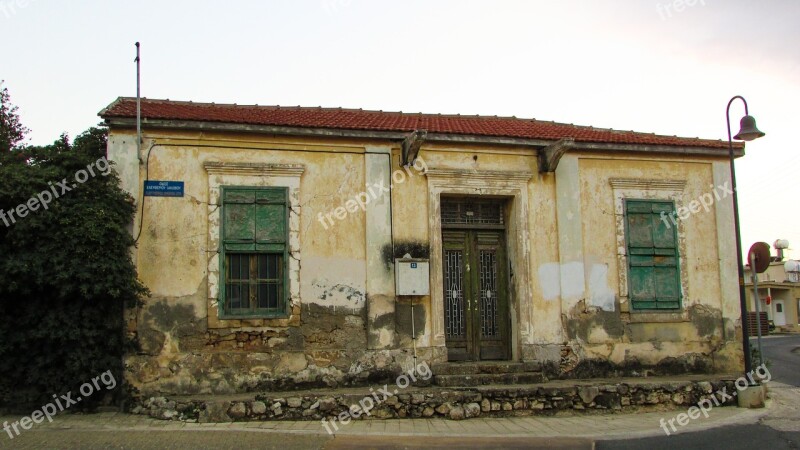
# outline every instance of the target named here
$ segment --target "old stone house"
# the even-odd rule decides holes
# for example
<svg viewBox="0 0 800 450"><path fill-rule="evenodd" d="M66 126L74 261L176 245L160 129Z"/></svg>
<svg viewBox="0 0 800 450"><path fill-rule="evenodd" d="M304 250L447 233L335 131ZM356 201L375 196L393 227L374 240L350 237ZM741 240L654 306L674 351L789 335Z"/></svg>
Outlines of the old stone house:
<svg viewBox="0 0 800 450"><path fill-rule="evenodd" d="M137 151L136 99L119 98L100 113L110 128L108 154L139 209L131 230L138 243L133 253L141 279L152 294L129 318L129 331L141 348L126 357L127 380L142 393L227 393L251 390L365 383L388 378L419 361L437 368L500 360L495 370L542 370L548 378L692 371L725 372L741 370L740 320L733 221L726 142L603 129L516 118L422 114L319 108L226 105L142 99L142 143Z"/></svg>

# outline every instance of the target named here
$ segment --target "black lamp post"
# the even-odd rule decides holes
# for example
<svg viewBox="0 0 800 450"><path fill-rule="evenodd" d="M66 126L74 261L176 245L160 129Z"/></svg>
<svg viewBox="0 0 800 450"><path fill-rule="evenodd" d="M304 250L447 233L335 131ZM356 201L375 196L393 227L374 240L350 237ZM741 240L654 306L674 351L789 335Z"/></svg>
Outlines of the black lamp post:
<svg viewBox="0 0 800 450"><path fill-rule="evenodd" d="M747 103L743 97L736 95L728 102L726 113L728 134L730 169L733 194L733 206L736 241L736 248L738 268L738 277L741 313L743 348L745 360L745 373L751 373L752 369L748 325L748 313L747 309L741 241L737 191L734 163L734 155L732 139L750 141L764 136L766 134L757 129L755 119L749 115ZM745 115L740 121L740 130L735 136L731 137L730 116L730 108L735 99L739 99L744 103Z"/></svg>

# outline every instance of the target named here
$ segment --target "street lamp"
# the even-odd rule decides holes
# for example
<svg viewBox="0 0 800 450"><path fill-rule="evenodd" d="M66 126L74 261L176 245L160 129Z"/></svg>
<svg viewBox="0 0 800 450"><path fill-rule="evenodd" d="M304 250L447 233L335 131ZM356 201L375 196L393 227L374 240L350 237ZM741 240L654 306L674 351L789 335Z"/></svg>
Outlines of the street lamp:
<svg viewBox="0 0 800 450"><path fill-rule="evenodd" d="M746 100L741 96L736 95L728 102L726 113L728 134L730 169L733 194L733 205L738 271L738 277L740 301L743 347L745 359L745 373L752 373L752 367L749 338L748 323L744 277L744 268L742 258L742 254L737 191L734 162L734 155L732 139L750 141L764 136L766 134L757 129L755 119L749 113ZM745 115L740 121L740 130L735 136L731 137L730 110L731 105L738 98L744 103Z"/></svg>

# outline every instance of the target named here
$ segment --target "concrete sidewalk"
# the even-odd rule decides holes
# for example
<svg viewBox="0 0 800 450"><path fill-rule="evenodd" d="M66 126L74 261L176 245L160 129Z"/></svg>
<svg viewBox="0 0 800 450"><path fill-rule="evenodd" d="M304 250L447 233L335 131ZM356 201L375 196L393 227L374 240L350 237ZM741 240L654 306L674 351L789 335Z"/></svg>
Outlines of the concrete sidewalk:
<svg viewBox="0 0 800 450"><path fill-rule="evenodd" d="M678 409L669 411L638 413L620 413L567 415L551 417L534 416L499 418L475 418L465 421L431 419L359 420L345 425L339 424L339 430L334 433L338 436L377 436L498 437L523 437L527 436L605 439L622 439L666 435L660 424L661 419L668 420L687 410ZM328 432L319 421L283 421L204 424L157 420L146 417L119 413L100 413L96 414L63 414L55 417L52 423L35 424L31 430L22 430L22 434L63 430L87 432L96 431L108 432L113 431L126 432L213 431L267 433L328 436ZM727 425L756 423L770 412L771 400L766 409L749 410L732 407L720 407L712 409L708 418L701 417L678 429L678 433L694 432ZM2 416L0 423L18 421L20 416Z"/></svg>

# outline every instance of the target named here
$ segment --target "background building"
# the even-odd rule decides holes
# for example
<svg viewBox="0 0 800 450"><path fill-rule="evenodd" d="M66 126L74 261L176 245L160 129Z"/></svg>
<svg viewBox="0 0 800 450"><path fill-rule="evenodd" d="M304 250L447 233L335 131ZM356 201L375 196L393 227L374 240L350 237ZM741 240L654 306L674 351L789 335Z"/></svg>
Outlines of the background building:
<svg viewBox="0 0 800 450"><path fill-rule="evenodd" d="M767 313L768 319L777 331L800 331L800 318L797 313L800 308L800 261L784 260L782 249L778 249L778 255L770 265L766 272L758 275L758 290L760 302L760 310ZM754 294L752 276L752 272L748 264L745 269L745 278L748 311L755 312Z"/></svg>

